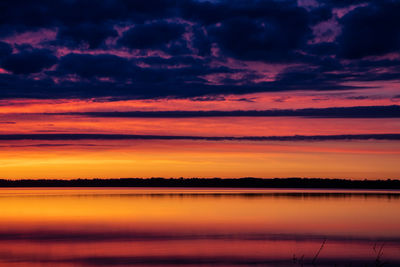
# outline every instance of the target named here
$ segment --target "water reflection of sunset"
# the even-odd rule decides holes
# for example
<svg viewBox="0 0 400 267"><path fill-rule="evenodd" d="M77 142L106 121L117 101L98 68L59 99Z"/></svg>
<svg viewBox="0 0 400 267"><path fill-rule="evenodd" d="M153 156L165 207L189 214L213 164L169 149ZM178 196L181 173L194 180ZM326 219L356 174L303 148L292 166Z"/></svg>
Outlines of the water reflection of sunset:
<svg viewBox="0 0 400 267"><path fill-rule="evenodd" d="M392 261L399 261L397 250L400 240L400 217L392 211L398 208L400 199L396 192L378 191L371 192L349 191L337 195L335 190L314 190L310 191L292 190L233 189L155 189L117 189L104 188L88 189L80 188L28 189L3 189L0 195L0 237L0 253L10 249L12 254L1 258L6 261L16 256L21 261L48 264L56 262L72 264L91 259L106 259L115 264L125 260L132 263L139 261L151 262L159 258L163 260L219 262L228 260L242 262L290 261L293 255L312 257L324 238L328 240L320 259L354 259L367 261L374 259L372 248L375 243L385 242L385 258ZM307 197L301 195L307 191Z"/></svg>

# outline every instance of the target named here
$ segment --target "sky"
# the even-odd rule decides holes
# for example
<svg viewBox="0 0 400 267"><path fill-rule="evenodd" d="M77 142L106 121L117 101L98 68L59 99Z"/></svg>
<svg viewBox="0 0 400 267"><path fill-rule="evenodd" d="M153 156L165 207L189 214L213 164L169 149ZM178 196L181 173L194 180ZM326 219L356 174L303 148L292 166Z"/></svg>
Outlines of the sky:
<svg viewBox="0 0 400 267"><path fill-rule="evenodd" d="M117 0L37 0L3 0L0 4L0 179L33 178L204 177L307 177L361 179L400 179L400 41L400 1L388 0L264 0L213 0L153 0L139 1Z"/></svg>

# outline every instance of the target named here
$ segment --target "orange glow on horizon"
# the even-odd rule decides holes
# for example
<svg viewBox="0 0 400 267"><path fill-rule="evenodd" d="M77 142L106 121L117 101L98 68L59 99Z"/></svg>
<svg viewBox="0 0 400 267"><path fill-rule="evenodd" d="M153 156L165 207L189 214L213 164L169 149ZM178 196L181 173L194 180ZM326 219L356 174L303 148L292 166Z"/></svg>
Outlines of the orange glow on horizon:
<svg viewBox="0 0 400 267"><path fill-rule="evenodd" d="M168 141L153 140L149 141L138 140L124 141L88 141L51 141L47 142L39 141L25 141L25 146L23 141L8 142L9 147L4 146L0 152L0 172L3 178L94 178L143 177L244 177L248 176L269 178L278 177L305 177L371 179L376 178L398 178L398 159L400 155L400 144L396 142L385 141L329 142L275 142L225 141L221 142L207 141L172 140Z"/></svg>
<svg viewBox="0 0 400 267"><path fill-rule="evenodd" d="M352 141L295 142L205 141L175 140L168 141L150 140L113 141L109 140L41 141L24 140L14 141L2 140L0 144L0 178L60 178L64 179L77 178L160 177L303 177L369 179L400 179L398 163L400 156L400 145L398 141ZM80 100L76 99L32 100L17 99L0 101L0 135L27 134L111 134L222 137L319 135L386 134L400 134L400 121L396 118L318 118L286 117L214 117L192 118L126 118L94 117L75 115L48 115L39 113L48 112L121 111L138 110L261 110L279 108L297 108L366 105L393 105L391 98L363 98L355 100L339 94L326 95L322 92L320 101L306 91L293 93L263 93L238 96L225 96L223 101L208 99L197 101L185 99L135 100L120 100L100 99ZM321 97L327 97L330 101L323 101Z"/></svg>

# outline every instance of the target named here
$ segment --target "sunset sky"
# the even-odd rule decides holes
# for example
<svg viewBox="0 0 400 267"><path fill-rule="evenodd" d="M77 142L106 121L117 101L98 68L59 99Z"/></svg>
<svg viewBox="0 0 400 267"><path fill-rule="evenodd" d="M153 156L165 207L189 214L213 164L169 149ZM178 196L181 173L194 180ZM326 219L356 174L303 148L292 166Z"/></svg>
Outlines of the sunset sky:
<svg viewBox="0 0 400 267"><path fill-rule="evenodd" d="M67 178L172 177L304 177L370 179L400 178L400 18L400 1L382 0L295 0L268 1L246 0L207 1L199 0L153 0L139 1L117 0L32 0L0 1L0 178Z"/></svg>

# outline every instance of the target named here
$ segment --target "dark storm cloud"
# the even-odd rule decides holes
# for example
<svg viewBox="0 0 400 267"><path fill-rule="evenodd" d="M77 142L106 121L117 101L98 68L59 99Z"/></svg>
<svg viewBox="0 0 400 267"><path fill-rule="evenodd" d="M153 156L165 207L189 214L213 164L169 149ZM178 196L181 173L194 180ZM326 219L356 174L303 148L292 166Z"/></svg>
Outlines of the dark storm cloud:
<svg viewBox="0 0 400 267"><path fill-rule="evenodd" d="M12 48L9 44L2 42L0 42L0 60L4 57L10 55L12 52Z"/></svg>
<svg viewBox="0 0 400 267"><path fill-rule="evenodd" d="M157 23L145 24L137 24L131 29L123 33L123 36L118 40L119 44L133 49L145 49L158 48L172 41L177 39L182 36L185 31L184 25L176 23L156 22Z"/></svg>
<svg viewBox="0 0 400 267"><path fill-rule="evenodd" d="M400 52L400 21L397 15L400 10L400 2L385 0L358 1L332 0L319 1L318 5L303 7L294 0L263 1L259 0L240 1L236 0L205 1L189 0L153 0L139 1L117 0L49 1L6 0L0 2L0 68L5 70L0 73L0 98L18 97L22 98L95 97L143 98L166 97L203 97L209 95L300 90L348 90L356 87L343 84L349 81L387 81L400 79L400 63L394 58L365 58ZM276 77L275 81L261 82L267 73L249 67L248 60L262 63L287 65ZM29 36L22 37L18 34L27 33L43 35L43 40L34 43ZM338 32L337 37L325 38L322 33L335 26ZM339 18L334 11L341 8L345 15ZM46 31L53 31L53 37L46 36ZM318 35L315 26L322 32Z"/></svg>
<svg viewBox="0 0 400 267"><path fill-rule="evenodd" d="M195 54L196 54L203 57L205 56L209 56L211 52L211 46L212 44L206 32L203 28L198 27L194 27L196 28L193 28L193 34L192 45L195 50Z"/></svg>
<svg viewBox="0 0 400 267"><path fill-rule="evenodd" d="M114 37L118 36L118 34L111 24L100 25L91 23L82 23L82 24L60 27L57 36L57 41L53 42L53 44L59 44L64 45L68 47L74 48L87 44L90 49L98 48L103 45L106 39L110 37Z"/></svg>
<svg viewBox="0 0 400 267"><path fill-rule="evenodd" d="M134 68L132 63L128 60L124 58L112 55L104 54L100 55L80 54L75 54L71 53L61 58L56 72L60 75L71 74L76 74L83 78L105 77L114 78L125 78L130 76L134 74Z"/></svg>
<svg viewBox="0 0 400 267"><path fill-rule="evenodd" d="M297 6L297 1L249 1L219 1L215 3L206 2L186 1L182 7L183 17L192 20L198 21L206 25L210 36L227 55L240 59L273 62L277 61L284 62L297 60L296 54L294 50L302 47L305 43L311 32L310 26L318 21L329 18L330 9L322 8L312 12L314 14L308 13L304 8Z"/></svg>
<svg viewBox="0 0 400 267"><path fill-rule="evenodd" d="M294 20L299 19L302 23L303 18L308 19L302 16L307 16L305 9L297 5L297 1L290 0L276 1L266 1L250 0L246 1L236 0L206 1L195 1L185 0L183 1L178 1L178 6L183 18L194 21L200 22L205 25L210 25L237 17L244 17L257 19L268 18L285 23L284 20Z"/></svg>
<svg viewBox="0 0 400 267"><path fill-rule="evenodd" d="M202 65L209 62L205 60L188 56L178 56L167 58L156 57L152 56L147 56L149 57L145 57L139 58L138 57L137 62L141 62L156 67L162 67L160 66L169 67L173 67L181 65L198 65L196 66Z"/></svg>
<svg viewBox="0 0 400 267"><path fill-rule="evenodd" d="M30 51L24 51L17 53L9 55L2 60L1 65L3 68L16 74L24 74L37 73L41 71L45 68L48 68L54 65L57 61L57 57L53 55L52 51L45 49L34 49Z"/></svg>
<svg viewBox="0 0 400 267"><path fill-rule="evenodd" d="M16 31L21 31L62 26L84 25L86 23L102 23L108 21L116 21L114 22L127 21L140 22L157 18L173 16L176 5L173 0L152 0L140 1L118 0L108 1L110 0L86 0L78 1L62 0L58 1L46 0L31 1L27 0L6 0L0 2L0 22L3 34L11 34Z"/></svg>
<svg viewBox="0 0 400 267"><path fill-rule="evenodd" d="M332 12L331 8L330 8L326 6L321 6L323 7L316 8L312 10L311 11L309 15L310 17L311 22L314 24L331 19L333 15Z"/></svg>
<svg viewBox="0 0 400 267"><path fill-rule="evenodd" d="M338 48L337 44L329 42L323 42L321 43L310 45L307 47L307 51L311 54L322 56L334 55L337 52Z"/></svg>
<svg viewBox="0 0 400 267"><path fill-rule="evenodd" d="M123 57L107 54L94 55L88 54L75 54L71 53L61 58L57 70L53 73L61 76L69 74L76 74L83 78L105 77L127 79L133 79L139 82L176 81L180 80L185 81L190 81L197 80L199 75L204 75L216 73L233 73L235 70L223 67L213 68L203 65L203 61L200 61L192 57L180 56L168 58L152 57L146 57L130 60ZM138 63L145 63L153 66L149 68L145 68L137 66ZM184 65L178 68L168 68L168 67ZM135 88L135 85L131 85L131 88Z"/></svg>
<svg viewBox="0 0 400 267"><path fill-rule="evenodd" d="M300 48L304 43L306 39L306 35L309 31L307 23L306 16L305 16L286 21L275 18L269 19L254 19L245 17L233 18L223 22L220 25L212 27L209 31L219 45L227 55L244 60L251 60L273 62L282 62L293 61L298 59L294 50Z"/></svg>
<svg viewBox="0 0 400 267"><path fill-rule="evenodd" d="M396 1L384 1L357 8L345 15L340 21L343 25L342 32L338 39L341 50L341 56L350 59L355 59L370 56L382 55L391 52L399 52L400 48L400 18L398 15L400 12L400 2Z"/></svg>

